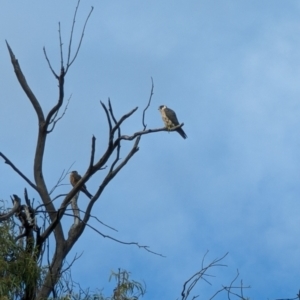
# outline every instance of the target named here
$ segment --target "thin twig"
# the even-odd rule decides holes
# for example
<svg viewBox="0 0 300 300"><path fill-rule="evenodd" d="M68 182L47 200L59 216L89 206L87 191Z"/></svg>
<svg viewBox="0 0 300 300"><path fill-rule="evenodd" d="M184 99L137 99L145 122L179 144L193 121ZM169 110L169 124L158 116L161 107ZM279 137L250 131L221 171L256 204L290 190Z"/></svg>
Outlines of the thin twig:
<svg viewBox="0 0 300 300"><path fill-rule="evenodd" d="M75 54L73 58L69 64L69 61L66 67L66 74L68 70L71 65L72 65L76 58L79 52L82 42L84 35L85 29L88 21L91 15L94 8L93 7L92 5L90 12L87 17L83 28L80 40Z"/></svg>
<svg viewBox="0 0 300 300"><path fill-rule="evenodd" d="M57 199L61 197L65 197L69 194L60 194L56 196L52 199L51 198L51 202L53 202ZM68 184L63 184L66 185L70 185Z"/></svg>
<svg viewBox="0 0 300 300"><path fill-rule="evenodd" d="M227 297L229 300L231 299L230 295L233 295L241 299L242 300L246 300L246 298L244 298L243 291L244 289L248 289L251 287L249 286L243 286L242 280L240 286L233 286L234 283L237 279L239 275L239 271L237 269L237 275L234 277L229 286L222 286L222 288L215 292L209 300L211 300L215 298L218 294L224 291L228 292L227 293ZM234 292L233 290L241 290L240 293L240 294Z"/></svg>
<svg viewBox="0 0 300 300"><path fill-rule="evenodd" d="M208 283L208 284L212 284L203 277L206 276L212 276L205 273L211 268L219 266L223 267L227 265L221 264L218 263L223 260L227 255L229 253L227 253L220 258L215 259L210 263L206 266L204 266L204 260L208 252L208 250L203 257L202 260L201 266L201 270L197 272L186 281L185 281L181 295L182 296L182 300L187 300L190 293L193 289L199 280L202 279Z"/></svg>
<svg viewBox="0 0 300 300"><path fill-rule="evenodd" d="M139 248L142 248L151 253L162 257L166 257L164 255L157 253L149 249L149 246L143 246L138 244L140 243L134 242L125 242L114 238L108 235L106 235L102 233L98 230L92 226L86 223L85 225L87 226L96 232L100 235L105 238L107 238L119 243L126 245L135 245Z"/></svg>
<svg viewBox="0 0 300 300"><path fill-rule="evenodd" d="M63 57L63 51L62 46L63 46L61 34L61 27L60 22L58 23L59 27L59 31L58 29L59 35L59 42L60 52L61 64L60 68L62 69L64 68Z"/></svg>
<svg viewBox="0 0 300 300"><path fill-rule="evenodd" d="M74 163L73 162L69 168L68 168L66 172L64 171L66 170L63 170L57 182L51 190L50 189L49 196L50 196L58 186L62 185L64 184L60 184L66 177Z"/></svg>
<svg viewBox="0 0 300 300"><path fill-rule="evenodd" d="M74 30L76 19L77 12L79 7L80 1L81 0L78 0L77 5L75 9L75 13L74 13L72 26L70 36L70 38L68 50L68 54L67 65L68 65L70 61L72 41L73 37Z"/></svg>
<svg viewBox="0 0 300 300"><path fill-rule="evenodd" d="M143 111L143 115L142 122L144 127L144 131L146 129L147 125L145 123L145 114L151 103L152 97L154 93L153 94L154 88L154 84L152 76L151 79L152 85L150 95L147 106L146 107Z"/></svg>
<svg viewBox="0 0 300 300"><path fill-rule="evenodd" d="M105 227L106 227L116 232L118 232L118 230L108 225L103 222L97 217L91 214L90 217L91 218L95 219L98 222ZM81 222L83 221L83 219L79 217L74 215L75 214L66 213L65 211L64 215L66 216L75 217ZM83 210L78 208L78 211L84 214L87 212ZM66 211L73 210L71 209L66 209Z"/></svg>
<svg viewBox="0 0 300 300"><path fill-rule="evenodd" d="M137 107L133 109L128 113L123 115L117 123L117 125L116 123L112 130L112 134L114 134L115 131L120 127L122 123L134 113L138 108L139 107Z"/></svg>
<svg viewBox="0 0 300 300"><path fill-rule="evenodd" d="M299 293L295 298L289 298L275 299L276 300L295 300L300 299L300 290Z"/></svg>
<svg viewBox="0 0 300 300"><path fill-rule="evenodd" d="M57 122L63 118L66 112L70 101L72 96L72 94L71 94L67 101L67 103L65 107L63 112L60 117L59 117L55 120L56 117L59 111L58 109L56 112L49 122L49 126L52 122L53 124L53 125L51 129L47 130L47 133L49 133L53 131L55 126Z"/></svg>
<svg viewBox="0 0 300 300"><path fill-rule="evenodd" d="M43 46L43 50L45 58L51 71L56 79L60 78L59 77L55 72L51 64L47 54L46 52L46 48L44 47Z"/></svg>
<svg viewBox="0 0 300 300"><path fill-rule="evenodd" d="M62 270L61 273L62 274L71 269L72 266L75 262L76 261L82 256L83 252L79 255L78 257L76 252L75 256L70 264L68 264L68 267Z"/></svg>

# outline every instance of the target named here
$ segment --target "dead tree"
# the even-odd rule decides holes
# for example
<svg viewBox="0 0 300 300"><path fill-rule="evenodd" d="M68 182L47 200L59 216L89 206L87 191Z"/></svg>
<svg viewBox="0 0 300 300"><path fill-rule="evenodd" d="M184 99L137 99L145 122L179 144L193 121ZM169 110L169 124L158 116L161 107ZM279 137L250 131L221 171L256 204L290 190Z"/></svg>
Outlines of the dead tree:
<svg viewBox="0 0 300 300"><path fill-rule="evenodd" d="M20 204L17 200L18 196L14 196L15 206L8 217L17 212L19 213L19 219L24 221L24 231L18 239L25 238L30 239L33 246L36 261L40 260L43 252L43 248L50 235L54 234L55 244L55 252L49 264L47 274L40 285L31 286L31 290L26 292L23 299L45 299L51 294L55 298L55 286L60 278L64 261L68 254L89 224L94 204L98 201L105 188L129 161L139 149L141 138L144 135L162 131L174 131L184 125L182 124L170 129L165 128L147 129L145 122L145 114L151 102L154 87L153 82L148 103L143 111L141 129L128 135L121 135L121 125L137 111L137 107L126 113L119 120L115 117L111 101L106 104L101 102L102 107L107 121L109 133L106 149L101 157L96 157L95 153L96 145L96 137L92 136L90 158L84 174L74 187L64 197L60 205L56 204L49 191L48 186L44 178L43 161L47 138L54 130L58 121L63 117L66 111L63 107L66 102L64 92L64 86L66 77L80 50L86 26L94 8L92 7L84 23L79 42L75 49L76 54L72 55L74 27L80 0L75 10L65 62L63 54L63 44L59 22L60 58L60 69L58 73L53 68L45 48L43 49L45 57L51 72L58 82L58 99L48 113L43 110L37 97L29 85L18 61L10 45L6 42L12 65L18 81L34 110L38 121L37 143L33 162L34 178L30 178L17 167L4 153L0 152L0 156L18 175L22 177L27 185L37 192L42 204L36 207L30 204L26 193L25 197L27 205L19 211ZM81 218L77 204L77 197L79 192L84 186L86 182L100 170L104 170L106 174L98 189L91 198ZM72 202L74 224L68 229L62 227L62 219L69 214L67 208ZM49 221L42 227L35 224L34 219L29 219L30 214L44 214L44 219ZM125 142L132 142L131 150L121 158L121 145ZM147 246L142 246L133 242L123 244L134 244L151 252ZM26 210L30 207L32 211L26 215ZM8 216L0 216L0 221ZM112 162L107 166L108 161Z"/></svg>

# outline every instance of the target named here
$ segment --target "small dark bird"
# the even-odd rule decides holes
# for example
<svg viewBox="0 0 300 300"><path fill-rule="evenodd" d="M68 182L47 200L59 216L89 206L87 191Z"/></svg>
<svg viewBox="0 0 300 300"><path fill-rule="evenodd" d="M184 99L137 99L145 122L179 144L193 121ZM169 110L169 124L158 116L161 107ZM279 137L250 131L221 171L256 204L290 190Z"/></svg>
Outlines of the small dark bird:
<svg viewBox="0 0 300 300"><path fill-rule="evenodd" d="M166 128L171 129L179 124L176 114L173 110L164 105L159 106L159 108L163 121L166 127ZM184 132L182 128L179 128L175 130L185 139L187 138L187 136L185 132Z"/></svg>
<svg viewBox="0 0 300 300"><path fill-rule="evenodd" d="M82 177L79 175L77 171L72 171L70 174L70 182L73 187L77 184ZM81 187L81 191L87 195L91 200L92 196L88 191L85 184Z"/></svg>

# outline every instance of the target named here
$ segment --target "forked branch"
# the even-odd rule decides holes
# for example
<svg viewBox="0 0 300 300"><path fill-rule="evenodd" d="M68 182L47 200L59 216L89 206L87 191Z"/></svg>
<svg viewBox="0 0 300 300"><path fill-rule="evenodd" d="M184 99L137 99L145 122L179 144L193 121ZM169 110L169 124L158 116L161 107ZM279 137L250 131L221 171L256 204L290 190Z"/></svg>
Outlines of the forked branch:
<svg viewBox="0 0 300 300"><path fill-rule="evenodd" d="M240 285L233 286L235 282L239 276L239 272L237 269L237 273L233 280L231 282L229 286L224 286L213 295L209 300L211 300L215 298L218 294L224 291L228 292L227 293L227 298L230 300L231 300L231 296L236 296L234 297L242 300L246 300L250 298L244 298L244 289L248 289L251 287L249 286L245 286L244 287L242 279Z"/></svg>
<svg viewBox="0 0 300 300"><path fill-rule="evenodd" d="M209 270L216 267L225 267L225 265L220 262L229 254L227 253L220 258L215 259L210 263L204 266L204 261L208 252L208 250L203 257L202 261L201 270L197 272L192 276L184 283L182 292L181 293L181 300L185 300L189 299L190 294L195 287L199 280L203 280L211 285L211 284L207 279L207 277L214 277L208 273ZM244 289L249 289L251 286L244 286L242 280L240 285L234 285L236 281L239 276L239 273L237 269L237 274L228 286L224 286L216 292L213 295L209 300L213 299L222 292L227 292L227 299L229 300L233 299L230 297L233 296L235 300L237 298L243 300L249 299L244 297ZM191 300L195 299L199 297L199 295L191 297Z"/></svg>
<svg viewBox="0 0 300 300"><path fill-rule="evenodd" d="M226 265L219 263L229 254L227 253L220 258L215 259L210 263L208 265L204 266L204 260L208 252L207 250L202 260L202 265L201 270L197 272L192 276L184 283L182 293L181 291L182 300L187 300L191 292L194 288L198 281L202 279L203 280L210 284L210 283L205 277L205 276L209 276L207 273L208 270L215 267L225 267ZM195 299L196 297L192 298Z"/></svg>
<svg viewBox="0 0 300 300"><path fill-rule="evenodd" d="M78 45L74 56L73 59L69 58L71 57L71 51L73 35L75 23L77 12L80 2L80 0L78 0L76 9L75 10L73 21L70 38L69 44L68 57L66 69L66 73L67 73L70 66L72 65L76 58L79 52L81 46L85 31L86 26L90 17L92 13L94 8L92 6L90 11L85 21L82 31L79 43ZM71 61L69 60L71 59Z"/></svg>

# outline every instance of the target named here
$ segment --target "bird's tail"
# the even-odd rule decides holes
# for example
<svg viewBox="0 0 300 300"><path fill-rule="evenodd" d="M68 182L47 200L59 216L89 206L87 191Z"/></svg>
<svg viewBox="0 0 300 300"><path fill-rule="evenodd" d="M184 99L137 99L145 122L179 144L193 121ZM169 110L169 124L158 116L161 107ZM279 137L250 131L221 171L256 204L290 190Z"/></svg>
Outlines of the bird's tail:
<svg viewBox="0 0 300 300"><path fill-rule="evenodd" d="M182 128L179 128L177 131L185 140L187 137L186 133L184 132Z"/></svg>
<svg viewBox="0 0 300 300"><path fill-rule="evenodd" d="M84 193L85 193L86 196L90 199L93 197L88 191L86 188L84 188L80 190Z"/></svg>

